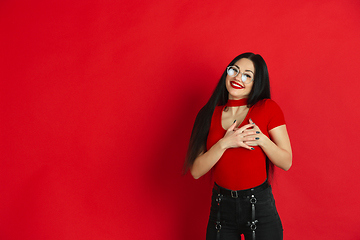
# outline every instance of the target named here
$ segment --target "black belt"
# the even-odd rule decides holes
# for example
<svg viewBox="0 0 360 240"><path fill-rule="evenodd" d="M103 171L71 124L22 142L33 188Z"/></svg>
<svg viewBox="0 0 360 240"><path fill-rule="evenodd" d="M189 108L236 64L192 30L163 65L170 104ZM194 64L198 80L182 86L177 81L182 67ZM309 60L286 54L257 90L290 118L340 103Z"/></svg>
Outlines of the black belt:
<svg viewBox="0 0 360 240"><path fill-rule="evenodd" d="M266 189L270 186L267 180L264 183L256 187L249 189L242 190L238 190L236 191L223 188L219 186L215 183L213 189L218 193L219 193L224 196L229 196L233 198L237 198L247 196L258 193Z"/></svg>

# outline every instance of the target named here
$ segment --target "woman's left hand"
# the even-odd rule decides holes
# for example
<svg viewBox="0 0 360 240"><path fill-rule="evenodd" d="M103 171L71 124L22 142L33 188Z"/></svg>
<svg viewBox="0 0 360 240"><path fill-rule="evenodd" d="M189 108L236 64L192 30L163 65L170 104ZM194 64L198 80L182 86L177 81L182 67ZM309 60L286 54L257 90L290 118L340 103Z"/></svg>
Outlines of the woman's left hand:
<svg viewBox="0 0 360 240"><path fill-rule="evenodd" d="M249 123L254 126L252 128L248 128L242 132L245 133L251 131L244 139L243 143L250 147L254 147L258 146L262 149L269 159L273 162L275 166L279 167L286 171L291 167L292 163L292 152L289 138L287 132L285 124L274 128L269 131L269 137L261 132L260 128L249 118Z"/></svg>
<svg viewBox="0 0 360 240"><path fill-rule="evenodd" d="M263 150L266 155L274 165L281 168L286 171L291 167L292 163L292 152L289 138L287 132L285 124L274 128L269 131L269 137L261 132L260 128L250 119L249 122L254 126L251 130L256 132L256 134L249 134L248 137L244 143L251 147L258 146ZM245 130L246 131L251 131L250 130Z"/></svg>
<svg viewBox="0 0 360 240"><path fill-rule="evenodd" d="M263 134L258 126L250 119L249 118L249 123L254 125L255 126L251 129L243 131L256 131L256 134L254 135L250 135L247 137L247 141L243 142L249 146L260 146L262 145L264 141L268 140L268 137L264 134Z"/></svg>

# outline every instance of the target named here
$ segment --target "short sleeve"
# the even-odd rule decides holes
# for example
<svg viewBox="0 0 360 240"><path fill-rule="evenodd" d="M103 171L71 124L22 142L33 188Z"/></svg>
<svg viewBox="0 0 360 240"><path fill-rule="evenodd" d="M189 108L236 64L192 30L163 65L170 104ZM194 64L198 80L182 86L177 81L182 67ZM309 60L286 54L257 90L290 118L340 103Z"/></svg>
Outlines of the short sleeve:
<svg viewBox="0 0 360 240"><path fill-rule="evenodd" d="M266 102L266 108L269 114L268 131L274 128L285 124L285 120L283 112L276 102L270 99L269 98Z"/></svg>

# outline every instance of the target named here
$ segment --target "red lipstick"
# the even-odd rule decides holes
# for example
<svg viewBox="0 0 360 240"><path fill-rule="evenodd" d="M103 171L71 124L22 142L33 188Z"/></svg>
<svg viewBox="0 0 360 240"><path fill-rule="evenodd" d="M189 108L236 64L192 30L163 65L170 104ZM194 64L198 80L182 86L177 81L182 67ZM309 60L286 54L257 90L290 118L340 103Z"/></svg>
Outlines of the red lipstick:
<svg viewBox="0 0 360 240"><path fill-rule="evenodd" d="M231 88L232 87L236 89L243 89L244 87L237 82L235 81L230 81Z"/></svg>

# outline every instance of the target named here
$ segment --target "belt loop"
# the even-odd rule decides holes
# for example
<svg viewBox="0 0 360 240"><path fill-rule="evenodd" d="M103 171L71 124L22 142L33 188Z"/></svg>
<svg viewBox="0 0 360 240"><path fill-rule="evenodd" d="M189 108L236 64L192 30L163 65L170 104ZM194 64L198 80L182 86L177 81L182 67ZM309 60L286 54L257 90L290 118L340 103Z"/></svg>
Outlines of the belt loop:
<svg viewBox="0 0 360 240"><path fill-rule="evenodd" d="M237 191L233 191L232 189L231 193L231 197L234 198L238 198L238 192Z"/></svg>

